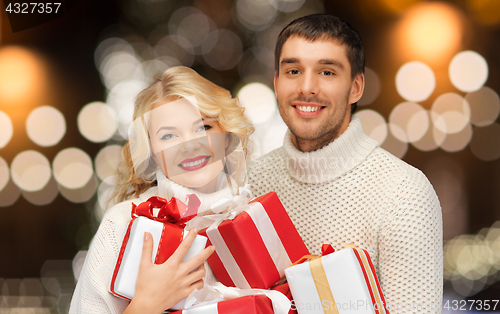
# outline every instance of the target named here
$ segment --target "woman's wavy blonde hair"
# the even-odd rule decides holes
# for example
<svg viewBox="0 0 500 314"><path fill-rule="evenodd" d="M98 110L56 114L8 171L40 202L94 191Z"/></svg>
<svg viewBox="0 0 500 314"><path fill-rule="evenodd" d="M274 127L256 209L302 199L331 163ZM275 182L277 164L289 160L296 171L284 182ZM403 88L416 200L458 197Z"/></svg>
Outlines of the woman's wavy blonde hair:
<svg viewBox="0 0 500 314"><path fill-rule="evenodd" d="M191 68L180 66L170 68L163 73L157 76L154 83L139 93L135 101L133 120L140 121L156 106L180 98L196 97L200 113L217 121L224 132L232 133L240 139L242 151L245 157L248 155L249 137L254 131L252 124L244 114L245 108L240 106L237 99L232 97L230 92L204 78ZM147 164L143 167L147 175L137 175L134 160L151 160L151 156L147 126L141 123L142 127L137 127L137 122L134 128L136 145L131 145L129 140L122 149L122 160L117 171L116 185L109 201L115 204L131 198L137 197L151 187L156 185L154 174L159 166ZM242 169L234 169L230 171L242 171L235 177L245 181L246 177L244 168Z"/></svg>

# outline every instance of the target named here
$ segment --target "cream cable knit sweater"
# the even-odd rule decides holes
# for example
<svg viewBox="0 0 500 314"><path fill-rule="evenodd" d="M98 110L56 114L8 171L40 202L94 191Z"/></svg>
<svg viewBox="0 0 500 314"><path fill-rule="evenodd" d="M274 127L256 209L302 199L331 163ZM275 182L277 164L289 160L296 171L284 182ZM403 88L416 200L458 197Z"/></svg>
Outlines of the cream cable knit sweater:
<svg viewBox="0 0 500 314"><path fill-rule="evenodd" d="M358 247L367 249L371 256L391 313L441 313L443 283L442 218L440 205L434 190L423 173L392 155L378 146L377 142L363 132L360 120L354 115L347 130L333 142L317 151L305 153L297 150L291 142L290 130L285 136L284 145L252 163L249 168L249 182L256 197L275 190L311 253L319 253L322 243L330 243L338 250L352 241Z"/></svg>
<svg viewBox="0 0 500 314"><path fill-rule="evenodd" d="M125 233L131 218L132 203L139 204L145 201L150 197L158 195L169 199L173 195L181 200L185 200L186 195L194 193L201 199L203 209L207 207L224 195L231 194L228 187L211 194L198 193L192 190L179 185L169 180L163 174L157 174L158 180L158 185L149 189L138 198L125 201L114 206L105 213L98 230L92 241L78 281L72 299L69 313L97 313L101 314L112 313L123 313L129 302L113 295L108 291L109 286ZM212 283L216 282L206 263L207 274L205 278L206 282Z"/></svg>

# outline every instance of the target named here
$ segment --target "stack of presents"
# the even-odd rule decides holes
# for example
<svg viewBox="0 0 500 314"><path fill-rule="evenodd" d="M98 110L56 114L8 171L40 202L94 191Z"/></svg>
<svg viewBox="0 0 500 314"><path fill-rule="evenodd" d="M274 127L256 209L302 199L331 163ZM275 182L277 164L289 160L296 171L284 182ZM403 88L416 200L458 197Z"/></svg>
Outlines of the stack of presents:
<svg viewBox="0 0 500 314"><path fill-rule="evenodd" d="M305 313L389 313L368 251L350 245L336 252L329 245L323 245L321 257L310 254L276 194L272 192L252 200L237 204L226 203L227 207L208 227L200 231L184 259L188 260L209 245L215 245L215 252L208 258L208 262L219 282L219 286L244 292L238 297L207 301L192 305L184 300L169 310L177 314L220 313L270 314ZM125 236L110 286L110 292L117 296L130 300L133 296L142 251L143 235L145 231L152 232L154 243L153 259L156 264L163 263L175 250L187 232L184 232L186 223L196 221L199 201L193 194L187 201L187 205L174 198L169 201L156 197L132 208L132 219ZM277 293L281 298L275 298Z"/></svg>

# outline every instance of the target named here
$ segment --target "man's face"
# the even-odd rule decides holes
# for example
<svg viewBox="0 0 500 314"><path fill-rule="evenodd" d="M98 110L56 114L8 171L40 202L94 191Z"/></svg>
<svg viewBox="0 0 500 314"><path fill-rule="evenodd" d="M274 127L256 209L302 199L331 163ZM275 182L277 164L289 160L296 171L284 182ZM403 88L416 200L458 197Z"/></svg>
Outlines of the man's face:
<svg viewBox="0 0 500 314"><path fill-rule="evenodd" d="M347 129L350 121L350 104L356 102L361 98L364 86L364 78L362 74L356 76L354 80L351 79L351 67L347 57L345 45L341 45L330 39L326 40L318 39L312 42L298 36L291 36L284 44L279 62L279 75L275 72L274 86L281 116L292 132L292 139L297 148L304 151L311 151L325 146L336 138Z"/></svg>

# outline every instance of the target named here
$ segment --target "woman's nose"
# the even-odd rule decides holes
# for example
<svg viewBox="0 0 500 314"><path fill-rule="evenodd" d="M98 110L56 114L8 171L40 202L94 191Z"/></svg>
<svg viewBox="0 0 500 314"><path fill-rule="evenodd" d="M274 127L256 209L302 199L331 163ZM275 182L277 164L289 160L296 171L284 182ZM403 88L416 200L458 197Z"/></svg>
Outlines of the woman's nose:
<svg viewBox="0 0 500 314"><path fill-rule="evenodd" d="M203 140L203 138L195 138L193 139L187 140L180 144L181 146L181 152L186 153L187 153L198 150L202 144ZM205 142L207 141L206 139Z"/></svg>

